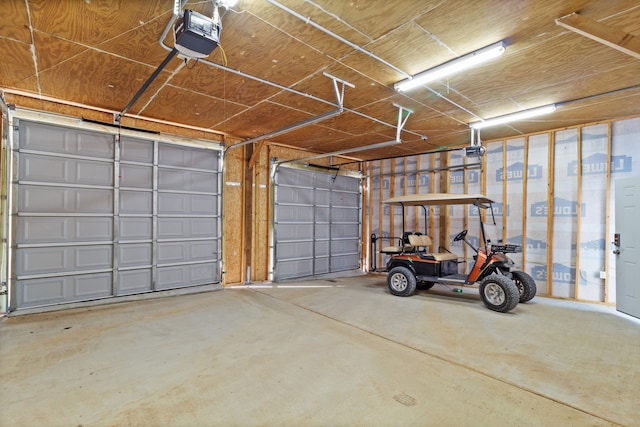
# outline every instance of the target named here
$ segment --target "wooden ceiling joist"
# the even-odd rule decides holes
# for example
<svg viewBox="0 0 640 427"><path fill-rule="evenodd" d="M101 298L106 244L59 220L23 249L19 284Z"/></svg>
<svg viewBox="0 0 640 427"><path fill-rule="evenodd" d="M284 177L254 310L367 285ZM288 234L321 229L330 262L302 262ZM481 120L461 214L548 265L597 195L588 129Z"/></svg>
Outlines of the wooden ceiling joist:
<svg viewBox="0 0 640 427"><path fill-rule="evenodd" d="M586 17L577 13L573 13L556 20L556 23L561 26L591 39L625 53L634 57L640 60L640 38L615 27L609 26Z"/></svg>

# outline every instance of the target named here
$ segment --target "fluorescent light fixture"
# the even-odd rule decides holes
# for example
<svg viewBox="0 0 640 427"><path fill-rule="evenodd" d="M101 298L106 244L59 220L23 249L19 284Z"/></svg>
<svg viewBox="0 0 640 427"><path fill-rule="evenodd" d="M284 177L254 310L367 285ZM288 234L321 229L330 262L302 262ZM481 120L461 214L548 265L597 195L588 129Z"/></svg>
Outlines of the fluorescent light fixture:
<svg viewBox="0 0 640 427"><path fill-rule="evenodd" d="M180 6L181 0L174 0L173 13L174 17L175 16L179 15L180 11Z"/></svg>
<svg viewBox="0 0 640 427"><path fill-rule="evenodd" d="M403 92L442 78L455 73L469 68L499 56L505 51L505 46L503 41L498 42L450 61L443 64L422 72L394 84L394 88L399 92Z"/></svg>
<svg viewBox="0 0 640 427"><path fill-rule="evenodd" d="M540 107L500 116L482 121L472 123L468 125L474 129L479 129L525 119L551 113L556 110L556 104L549 105Z"/></svg>

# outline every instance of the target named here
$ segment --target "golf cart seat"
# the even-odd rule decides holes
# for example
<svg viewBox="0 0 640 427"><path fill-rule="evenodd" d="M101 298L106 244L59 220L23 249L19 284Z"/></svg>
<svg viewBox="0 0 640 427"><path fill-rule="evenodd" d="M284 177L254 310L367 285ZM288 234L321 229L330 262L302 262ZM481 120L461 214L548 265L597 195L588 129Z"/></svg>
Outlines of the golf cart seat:
<svg viewBox="0 0 640 427"><path fill-rule="evenodd" d="M401 254L399 253L414 251L414 247L410 243L409 236L415 233L411 232L404 232L402 238L398 238L399 244L401 245L395 246L387 246L382 248L381 253L390 254Z"/></svg>
<svg viewBox="0 0 640 427"><path fill-rule="evenodd" d="M457 255L453 253L448 252L444 252L434 253L428 252L428 247L433 244L432 239L426 235L421 235L413 234L408 236L410 245L414 248L420 256L425 257L431 257L438 261L457 260ZM423 248L422 250L419 248Z"/></svg>
<svg viewBox="0 0 640 427"><path fill-rule="evenodd" d="M386 254L398 254L402 253L403 249L403 247L399 246L386 246L381 249L380 252Z"/></svg>

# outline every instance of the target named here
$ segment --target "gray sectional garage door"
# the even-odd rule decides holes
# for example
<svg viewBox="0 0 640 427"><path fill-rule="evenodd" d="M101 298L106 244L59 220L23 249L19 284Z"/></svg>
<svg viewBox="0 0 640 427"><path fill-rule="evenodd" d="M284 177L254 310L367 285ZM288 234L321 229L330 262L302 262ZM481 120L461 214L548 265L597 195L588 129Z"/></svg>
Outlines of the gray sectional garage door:
<svg viewBox="0 0 640 427"><path fill-rule="evenodd" d="M274 231L275 240L274 279L281 280L358 269L360 265L361 202L360 178L351 176L314 170L280 167L277 171L275 179L275 198Z"/></svg>
<svg viewBox="0 0 640 427"><path fill-rule="evenodd" d="M12 261L10 310L90 300L219 282L220 199L219 151L150 140L16 119L18 125L14 135L13 208Z"/></svg>

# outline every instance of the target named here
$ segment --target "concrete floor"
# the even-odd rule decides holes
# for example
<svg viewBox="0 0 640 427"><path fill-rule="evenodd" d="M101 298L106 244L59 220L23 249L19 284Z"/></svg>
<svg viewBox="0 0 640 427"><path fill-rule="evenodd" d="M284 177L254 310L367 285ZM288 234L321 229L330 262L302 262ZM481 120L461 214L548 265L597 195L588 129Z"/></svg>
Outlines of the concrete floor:
<svg viewBox="0 0 640 427"><path fill-rule="evenodd" d="M229 288L221 291L0 319L1 426L429 426L640 426L640 321L607 307L539 298L504 315L486 309L473 289L458 295L441 286L404 299L388 294L384 275L363 276Z"/></svg>

